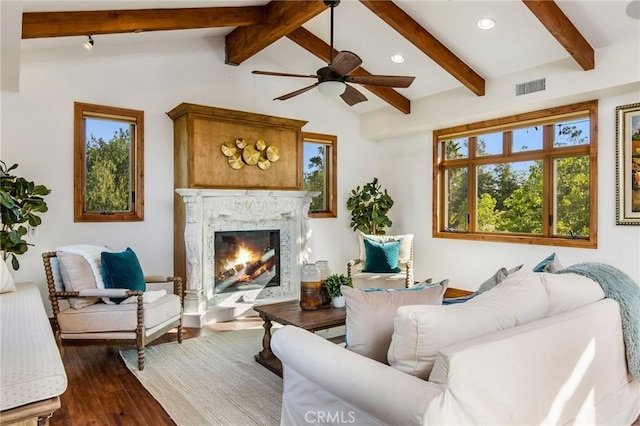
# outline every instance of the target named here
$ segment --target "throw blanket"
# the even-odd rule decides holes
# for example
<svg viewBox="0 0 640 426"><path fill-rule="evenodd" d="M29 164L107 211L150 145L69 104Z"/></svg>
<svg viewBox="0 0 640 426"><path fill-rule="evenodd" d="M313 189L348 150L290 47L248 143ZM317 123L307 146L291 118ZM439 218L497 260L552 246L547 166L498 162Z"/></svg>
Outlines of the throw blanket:
<svg viewBox="0 0 640 426"><path fill-rule="evenodd" d="M610 265L593 262L585 262L562 269L556 273L573 273L582 275L595 281L601 286L606 297L615 300L620 306L623 336L625 345L628 370L634 380L640 381L640 287L625 273Z"/></svg>

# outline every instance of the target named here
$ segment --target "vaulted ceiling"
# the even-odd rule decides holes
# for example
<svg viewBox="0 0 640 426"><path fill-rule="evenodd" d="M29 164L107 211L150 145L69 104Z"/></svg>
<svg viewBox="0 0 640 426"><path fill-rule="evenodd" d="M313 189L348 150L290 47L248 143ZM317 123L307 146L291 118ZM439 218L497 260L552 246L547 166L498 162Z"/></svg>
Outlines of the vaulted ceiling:
<svg viewBox="0 0 640 426"><path fill-rule="evenodd" d="M394 89L364 86L377 100L372 106L389 105L406 114L410 113L411 100L459 86L465 87L476 96L484 96L488 80L512 72L571 57L576 68L587 72L597 66L595 49L635 37L640 40L640 21L628 15L628 10L639 1L531 1L398 1L344 0L336 9L335 49L355 51L364 60L363 66L352 72L356 75L377 74L416 75L416 80L410 89ZM33 1L24 3L22 18L23 49L33 39L47 40L93 36L103 44L111 34L123 34L127 37L163 32L168 37L225 37L225 63L241 67L256 55L266 55L283 68L270 70L309 74L330 61L328 10L323 1L259 1L198 1L194 2L150 1ZM488 15L496 20L496 28L485 32L474 26L477 19ZM403 65L392 64L388 59L392 53L401 53L407 58Z"/></svg>

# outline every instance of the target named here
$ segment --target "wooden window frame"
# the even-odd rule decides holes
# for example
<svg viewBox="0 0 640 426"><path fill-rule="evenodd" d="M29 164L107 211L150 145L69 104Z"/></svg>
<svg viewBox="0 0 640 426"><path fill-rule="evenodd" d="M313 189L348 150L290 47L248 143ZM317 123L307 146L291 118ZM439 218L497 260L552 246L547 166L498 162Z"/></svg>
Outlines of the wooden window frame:
<svg viewBox="0 0 640 426"><path fill-rule="evenodd" d="M580 103L546 109L458 126L433 131L433 209L432 236L436 238L502 242L586 248L597 248L597 198L597 138L598 100L593 100ZM555 224L555 217L552 223L543 219L543 235L481 232L475 230L477 197L475 179L475 166L500 163L503 158L513 161L543 160L543 218L549 218L553 207L553 192L552 165L555 158L588 155L589 159L589 238L577 239L564 236L552 235ZM503 153L499 155L476 156L475 135L499 131L511 136L511 130L525 126L543 125L548 128L553 124L581 116L588 116L590 120L590 145L574 145L563 147L553 147L547 136L544 140L543 149L511 153L510 138L504 137ZM445 173L448 167L458 166L468 167L468 194L469 218L467 231L447 231L445 224ZM439 147L443 141L462 137L470 137L468 158L447 160L444 156L444 150Z"/></svg>
<svg viewBox="0 0 640 426"><path fill-rule="evenodd" d="M144 135L144 112L139 110L75 102L74 107L74 222L131 222L144 220ZM86 154L85 117L122 119L135 123L136 132L132 137L132 142L134 146L132 150L132 165L131 176L134 198L131 204L131 211L125 212L91 212L85 210L85 189L86 173L85 160Z"/></svg>
<svg viewBox="0 0 640 426"><path fill-rule="evenodd" d="M331 147L331 157L325 166L325 175L329 180L327 183L327 197L326 204L328 208L327 210L315 212L309 211L309 218L337 218L337 136L317 133L305 132L301 132L302 148L301 152L304 159L304 144L306 141L328 145ZM304 174L304 163L302 169ZM303 178L303 187L304 185L304 176Z"/></svg>

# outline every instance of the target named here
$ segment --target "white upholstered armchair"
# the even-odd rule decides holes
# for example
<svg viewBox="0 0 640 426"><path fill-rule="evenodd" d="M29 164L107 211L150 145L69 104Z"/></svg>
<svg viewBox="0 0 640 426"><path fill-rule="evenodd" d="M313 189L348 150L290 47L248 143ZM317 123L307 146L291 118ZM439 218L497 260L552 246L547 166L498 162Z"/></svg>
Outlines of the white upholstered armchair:
<svg viewBox="0 0 640 426"><path fill-rule="evenodd" d="M146 344L165 334L173 328L177 328L177 341L182 343L182 286L180 277L143 276L146 287L145 291L122 288L99 288L96 284L97 273L94 268L100 267L100 263L92 265L79 253L59 251L43 253L44 266L54 318L54 331L56 340L60 346L65 341L80 341L111 344L127 342L136 345L138 352L138 370L144 370L144 352ZM119 298L118 303L112 303L112 298Z"/></svg>
<svg viewBox="0 0 640 426"><path fill-rule="evenodd" d="M368 235L358 231L359 245L359 257L348 262L347 267L348 276L352 279L355 288L389 288L410 287L414 284L413 275L413 234L393 235Z"/></svg>

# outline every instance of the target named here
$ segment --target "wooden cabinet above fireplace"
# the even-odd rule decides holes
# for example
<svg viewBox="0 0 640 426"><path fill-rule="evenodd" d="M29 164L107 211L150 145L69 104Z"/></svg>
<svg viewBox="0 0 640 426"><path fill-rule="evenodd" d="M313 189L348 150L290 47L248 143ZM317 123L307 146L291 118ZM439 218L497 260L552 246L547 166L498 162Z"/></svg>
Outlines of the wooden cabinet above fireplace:
<svg viewBox="0 0 640 426"><path fill-rule="evenodd" d="M167 114L174 120L174 178L175 188L255 189L302 190L302 153L301 130L306 121L264 115L213 107L182 103ZM239 169L233 168L229 156L222 151L225 144L236 151L236 156L241 155L243 148L235 146L237 140L243 140L246 145L245 150L250 150L256 154L254 158L267 161L256 164L250 160L248 163L237 157ZM279 160L272 162L267 160L266 151L268 147L279 154Z"/></svg>

